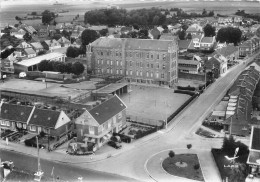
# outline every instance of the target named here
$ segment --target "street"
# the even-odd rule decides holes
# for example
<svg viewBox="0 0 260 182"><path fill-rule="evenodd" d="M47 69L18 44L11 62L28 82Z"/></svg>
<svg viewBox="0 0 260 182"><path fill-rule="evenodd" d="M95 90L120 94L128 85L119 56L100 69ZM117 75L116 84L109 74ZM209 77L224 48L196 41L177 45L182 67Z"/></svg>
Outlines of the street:
<svg viewBox="0 0 260 182"><path fill-rule="evenodd" d="M53 167L55 167L54 168L53 172L56 179L59 175L60 180L71 181L77 181L79 177L83 177L83 181L92 181L90 182L97 181L118 181L131 182L135 180L129 178L113 174L109 174L105 172L100 172L81 168L69 165L65 163L64 164L60 163L56 163L54 162L41 159L41 167L44 172L44 176L51 177L49 178L53 177L51 175ZM2 161L10 160L14 162L16 168L23 169L29 170L35 172L37 169L37 158L30 156L11 151L7 151L3 150L0 149L0 156Z"/></svg>

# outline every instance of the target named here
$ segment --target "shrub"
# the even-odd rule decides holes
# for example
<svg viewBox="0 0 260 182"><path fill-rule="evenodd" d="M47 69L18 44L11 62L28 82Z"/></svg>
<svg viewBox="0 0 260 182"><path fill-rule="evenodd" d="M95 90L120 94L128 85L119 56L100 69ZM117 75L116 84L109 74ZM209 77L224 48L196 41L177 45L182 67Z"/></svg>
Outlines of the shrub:
<svg viewBox="0 0 260 182"><path fill-rule="evenodd" d="M185 90L174 90L174 93L186 94L192 96L195 94L193 91Z"/></svg>
<svg viewBox="0 0 260 182"><path fill-rule="evenodd" d="M197 170L201 167L200 166L199 164L195 164L194 167L195 170Z"/></svg>
<svg viewBox="0 0 260 182"><path fill-rule="evenodd" d="M190 144L188 144L187 147L189 149L191 149L192 145Z"/></svg>
<svg viewBox="0 0 260 182"><path fill-rule="evenodd" d="M186 87L178 86L176 87L180 90L182 90L195 91L195 87L189 87L191 86Z"/></svg>
<svg viewBox="0 0 260 182"><path fill-rule="evenodd" d="M170 158L173 158L175 155L175 153L171 150L168 155L169 155Z"/></svg>

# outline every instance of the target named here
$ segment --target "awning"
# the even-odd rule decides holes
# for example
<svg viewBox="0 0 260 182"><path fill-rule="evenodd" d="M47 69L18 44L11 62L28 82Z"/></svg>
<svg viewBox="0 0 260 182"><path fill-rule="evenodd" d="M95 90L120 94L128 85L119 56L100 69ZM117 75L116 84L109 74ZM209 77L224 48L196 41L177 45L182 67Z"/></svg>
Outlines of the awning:
<svg viewBox="0 0 260 182"><path fill-rule="evenodd" d="M231 95L230 98L231 99L237 99L238 97L239 96L235 96Z"/></svg>
<svg viewBox="0 0 260 182"><path fill-rule="evenodd" d="M227 110L229 111L233 111L237 108L235 107L227 107Z"/></svg>
<svg viewBox="0 0 260 182"><path fill-rule="evenodd" d="M231 106L236 106L236 103L228 103L229 108Z"/></svg>
<svg viewBox="0 0 260 182"><path fill-rule="evenodd" d="M236 113L233 111L226 111L226 115L234 115Z"/></svg>
<svg viewBox="0 0 260 182"><path fill-rule="evenodd" d="M212 116L224 117L225 115L225 111L213 111Z"/></svg>
<svg viewBox="0 0 260 182"><path fill-rule="evenodd" d="M238 101L236 100L238 99L229 99L229 102L233 103Z"/></svg>

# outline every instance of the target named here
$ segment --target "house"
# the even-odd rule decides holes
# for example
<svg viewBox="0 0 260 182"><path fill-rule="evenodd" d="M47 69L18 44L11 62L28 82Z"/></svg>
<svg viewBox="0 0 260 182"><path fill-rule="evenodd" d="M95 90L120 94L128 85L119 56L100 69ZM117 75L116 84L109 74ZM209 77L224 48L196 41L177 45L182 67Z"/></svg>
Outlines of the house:
<svg viewBox="0 0 260 182"><path fill-rule="evenodd" d="M70 39L78 39L81 35L81 33L77 31L73 31L70 37L72 38Z"/></svg>
<svg viewBox="0 0 260 182"><path fill-rule="evenodd" d="M223 124L224 124L224 130L229 133L231 132L233 135L244 136L248 136L250 129L249 131L250 126L253 126L254 124L251 119L252 107L252 101L254 92L256 88L256 86L260 79L260 72L256 70L254 66L250 66L239 75L235 82L230 89L228 94L230 97L229 101L233 105L232 107L228 107L226 113L226 119Z"/></svg>
<svg viewBox="0 0 260 182"><path fill-rule="evenodd" d="M244 42L240 45L239 46L239 57L244 57L252 55L252 54L260 49L260 38L259 38L256 36L252 37L251 39Z"/></svg>
<svg viewBox="0 0 260 182"><path fill-rule="evenodd" d="M201 26L197 24L192 24L194 25L189 26L187 30L186 31L186 35L190 34L193 35L202 35L203 34L203 30Z"/></svg>
<svg viewBox="0 0 260 182"><path fill-rule="evenodd" d="M215 42L216 40L215 41L215 36L213 37L203 37L200 42L200 50L206 51L210 51L214 49Z"/></svg>
<svg viewBox="0 0 260 182"><path fill-rule="evenodd" d="M108 29L108 27L103 25L104 26L99 25L101 26L92 26L88 27L88 29L98 31L100 31L104 29ZM83 31L83 30L82 29L82 31Z"/></svg>
<svg viewBox="0 0 260 182"><path fill-rule="evenodd" d="M61 48L61 44L56 40L54 39L50 39L52 40L46 40L42 42L42 44L44 48L44 49L49 50L60 48Z"/></svg>
<svg viewBox="0 0 260 182"><path fill-rule="evenodd" d="M201 40L203 36L201 35L193 35L192 38L192 40L188 48L188 50L200 50L200 46Z"/></svg>
<svg viewBox="0 0 260 182"><path fill-rule="evenodd" d="M39 38L47 38L49 35L49 33L47 29L43 28L42 28L38 30L37 34Z"/></svg>
<svg viewBox="0 0 260 182"><path fill-rule="evenodd" d="M24 28L26 31L27 32L31 35L35 34L38 32L31 26L25 26Z"/></svg>
<svg viewBox="0 0 260 182"><path fill-rule="evenodd" d="M3 59L1 59L1 72L4 73L14 73L14 68L13 63L17 61L16 59L16 55L17 54L14 53L10 54L7 58Z"/></svg>
<svg viewBox="0 0 260 182"><path fill-rule="evenodd" d="M221 24L229 24L233 23L233 17L219 17L218 19L218 23Z"/></svg>
<svg viewBox="0 0 260 182"><path fill-rule="evenodd" d="M31 48L32 46L28 43L24 41L22 42L15 48L21 50L22 49Z"/></svg>
<svg viewBox="0 0 260 182"><path fill-rule="evenodd" d="M179 53L187 52L187 51L189 47L192 42L192 40L178 40Z"/></svg>
<svg viewBox="0 0 260 182"><path fill-rule="evenodd" d="M122 27L120 31L122 35L123 34L127 34L132 31L133 31L133 27Z"/></svg>
<svg viewBox="0 0 260 182"><path fill-rule="evenodd" d="M56 137L57 140L69 132L69 128L70 118L62 111L46 109L39 109L34 106L30 106L20 105L15 104L3 103L1 107L1 117L0 115L1 122L1 129L9 129L13 131L20 130L22 129L28 131L29 133L33 133L38 134L42 131L46 134L51 136Z"/></svg>
<svg viewBox="0 0 260 182"><path fill-rule="evenodd" d="M44 49L44 48L40 42L32 42L34 43L30 43L33 49L34 49L37 54L41 51L45 50Z"/></svg>
<svg viewBox="0 0 260 182"><path fill-rule="evenodd" d="M86 143L90 142L95 144L99 148L103 146L110 138L114 132L117 133L122 130L126 123L126 106L116 94L114 96L103 102L100 101L98 105L91 109L86 111L80 116L75 120L77 135L77 141Z"/></svg>
<svg viewBox="0 0 260 182"><path fill-rule="evenodd" d="M207 72L211 72L213 73L215 78L217 78L223 74L227 71L227 59L223 56L219 54L215 54L213 57L209 57L209 59L205 61L205 67Z"/></svg>
<svg viewBox="0 0 260 182"><path fill-rule="evenodd" d="M66 55L61 53L53 52L51 53L50 53L42 55L28 59L23 60L14 64L15 73L16 72L18 73L23 72L34 71L38 71L38 65L41 61L45 60L56 61L65 62L65 59Z"/></svg>
<svg viewBox="0 0 260 182"><path fill-rule="evenodd" d="M236 60L236 58L237 60L239 56L238 47L233 45L226 45L226 47L223 47L219 49L216 49L214 53L213 54L217 53L220 54L226 58L228 62L231 62Z"/></svg>
<svg viewBox="0 0 260 182"><path fill-rule="evenodd" d="M61 47L69 47L71 44L71 42L67 39L65 37L61 37L58 41L60 43Z"/></svg>
<svg viewBox="0 0 260 182"><path fill-rule="evenodd" d="M254 127L254 125L251 129L251 135L250 140L249 153L247 161L247 164L249 165L250 171L249 169L249 174L246 180L247 181L260 181L260 144L260 128L258 127Z"/></svg>
<svg viewBox="0 0 260 182"><path fill-rule="evenodd" d="M34 49L30 48L26 48L25 50L24 48L24 52L28 59L29 58L36 57L36 51L35 53Z"/></svg>

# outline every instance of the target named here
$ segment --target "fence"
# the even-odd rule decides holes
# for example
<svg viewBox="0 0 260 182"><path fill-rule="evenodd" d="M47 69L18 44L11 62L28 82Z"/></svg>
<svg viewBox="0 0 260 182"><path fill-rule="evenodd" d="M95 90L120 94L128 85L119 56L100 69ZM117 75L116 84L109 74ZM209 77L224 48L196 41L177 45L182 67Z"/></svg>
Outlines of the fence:
<svg viewBox="0 0 260 182"><path fill-rule="evenodd" d="M127 115L127 121L135 123L137 123L153 127L157 127L162 125L163 123L163 121L161 120L155 120L153 119L140 117L131 115Z"/></svg>

